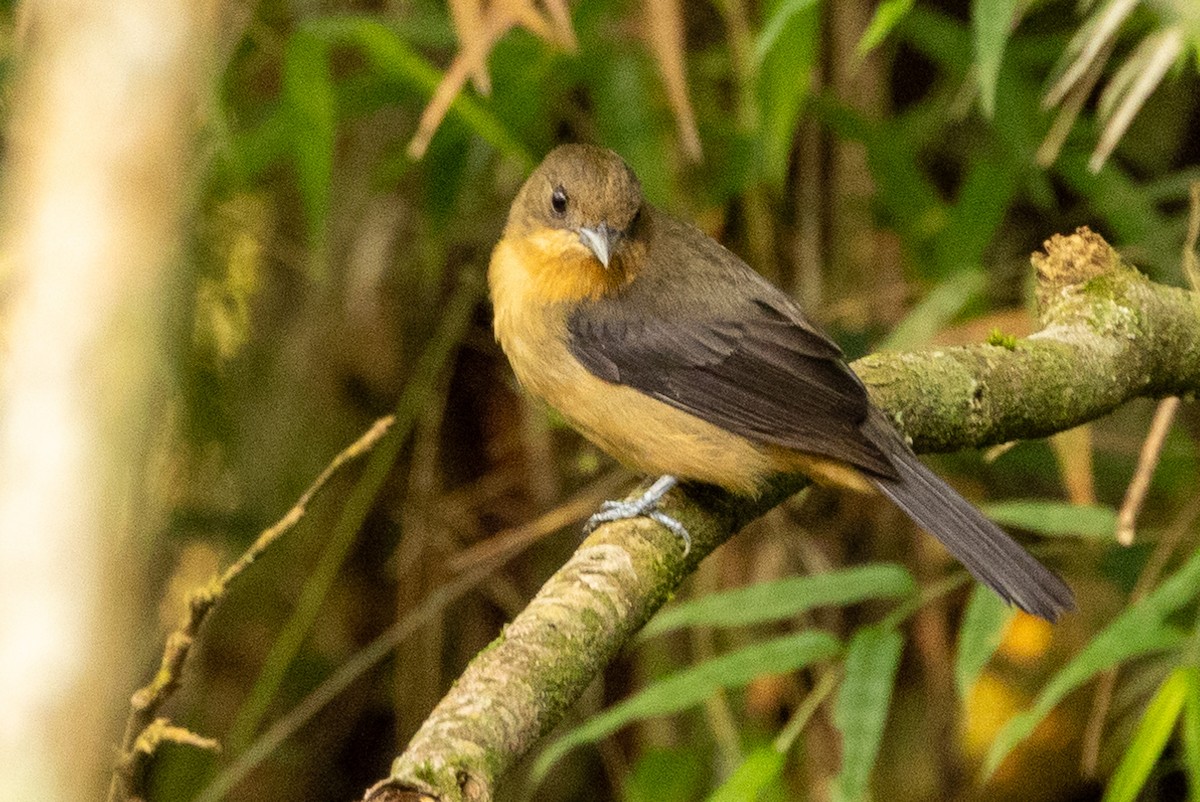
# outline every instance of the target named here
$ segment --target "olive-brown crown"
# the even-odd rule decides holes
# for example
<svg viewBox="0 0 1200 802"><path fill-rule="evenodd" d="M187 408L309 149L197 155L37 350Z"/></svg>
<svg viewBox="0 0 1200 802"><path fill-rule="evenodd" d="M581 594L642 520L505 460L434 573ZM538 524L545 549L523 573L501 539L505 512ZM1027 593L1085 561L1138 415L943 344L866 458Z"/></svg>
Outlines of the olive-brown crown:
<svg viewBox="0 0 1200 802"><path fill-rule="evenodd" d="M516 197L508 221L509 233L526 233L542 228L574 230L597 227L604 223L612 231L625 232L630 229L643 203L641 187L637 177L620 156L608 149L586 144L567 144L555 148L530 175Z"/></svg>

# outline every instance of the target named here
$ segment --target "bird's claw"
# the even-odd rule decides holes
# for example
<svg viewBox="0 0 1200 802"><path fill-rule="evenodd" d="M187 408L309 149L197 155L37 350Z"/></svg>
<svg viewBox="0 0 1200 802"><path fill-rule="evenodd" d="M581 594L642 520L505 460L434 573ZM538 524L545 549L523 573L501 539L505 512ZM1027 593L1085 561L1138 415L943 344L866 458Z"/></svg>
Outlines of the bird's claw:
<svg viewBox="0 0 1200 802"><path fill-rule="evenodd" d="M690 553L691 543L690 535L687 529L677 520L658 510L653 510L645 516L665 527L671 531L683 541L683 556L685 557Z"/></svg>
<svg viewBox="0 0 1200 802"><path fill-rule="evenodd" d="M600 511L590 517L584 527L584 533L589 534L604 523L641 517L646 517L667 528L683 541L684 549L683 556L687 557L691 547L691 538L687 530L680 522L658 509L658 504L667 491L678 482L672 475L659 478L641 497L631 501L605 501L600 506Z"/></svg>

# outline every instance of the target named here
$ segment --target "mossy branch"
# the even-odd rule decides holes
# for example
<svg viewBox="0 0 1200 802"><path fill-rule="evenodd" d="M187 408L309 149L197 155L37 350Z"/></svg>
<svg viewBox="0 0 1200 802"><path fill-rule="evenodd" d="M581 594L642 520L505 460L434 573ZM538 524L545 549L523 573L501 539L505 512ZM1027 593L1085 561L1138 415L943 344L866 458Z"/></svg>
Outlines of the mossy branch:
<svg viewBox="0 0 1200 802"><path fill-rule="evenodd" d="M875 402L889 412L919 452L941 452L1047 436L1108 414L1130 398L1186 395L1200 389L1200 299L1194 292L1156 284L1122 261L1099 235L1084 228L1072 236L1056 236L1032 260L1038 274L1039 332L1006 345L983 345L916 352L872 354L854 363L854 370L868 386Z"/></svg>
<svg viewBox="0 0 1200 802"><path fill-rule="evenodd" d="M915 353L872 355L854 364L878 404L889 412L920 451L945 451L1052 434L1103 415L1136 396L1193 395L1200 387L1200 296L1153 283L1125 264L1100 236L1082 228L1074 235L1047 241L1045 254L1034 255L1042 330L1028 339ZM805 484L802 477L782 477L759 499L740 498L709 488L690 488L670 495L665 510L686 525L694 538L691 552L685 557L676 536L645 519L608 524L595 531L489 648L476 657L393 765L391 776L366 792L366 800L434 799L449 802L491 800L497 780L565 714L603 667L709 553L749 521L761 515Z"/></svg>

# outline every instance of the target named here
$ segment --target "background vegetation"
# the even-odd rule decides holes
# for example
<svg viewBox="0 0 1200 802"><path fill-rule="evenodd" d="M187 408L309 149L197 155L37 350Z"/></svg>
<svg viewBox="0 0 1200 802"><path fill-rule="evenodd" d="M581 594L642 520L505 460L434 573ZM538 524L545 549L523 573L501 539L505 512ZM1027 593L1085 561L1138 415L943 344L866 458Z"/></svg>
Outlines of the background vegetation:
<svg viewBox="0 0 1200 802"><path fill-rule="evenodd" d="M222 754L165 745L152 768L151 799L353 799L378 778L470 657L485 646L578 542L578 518L633 479L519 393L492 336L480 281L515 190L539 157L560 141L591 141L617 149L641 176L648 199L701 226L795 295L850 353L973 341L1031 331L1029 254L1048 236L1089 224L1159 282L1182 285L1189 184L1200 178L1200 22L1192 2L719 1L678 4L661 0L324 2L266 1L227 8L198 151L200 181L172 294L171 386L153 442L148 494L163 502L145 543L153 573L139 597L133 659L147 675L186 597L280 516L328 460L379 415L396 411L394 431L363 464L336 477L297 529L253 568L210 618L169 715L179 724L223 742ZM829 585L767 585L759 599L720 598L672 631L642 639L606 671L568 727L609 709L589 744L509 779L509 798L667 800L746 797L725 781L758 783L762 799L838 797L1048 799L1123 798L1179 798L1200 774L1200 681L1196 666L1197 456L1200 418L1187 402L1170 428L1131 547L1116 544L1113 529L1156 405L1146 402L1054 439L936 460L938 469L1012 528L1046 536L1037 549L1077 590L1080 611L1053 628L973 592L944 553L889 506L815 491L784 505L713 554L676 604L724 590L872 564ZM417 620L421 626L279 742L258 750L257 740L385 629ZM784 619L733 628L714 625L728 609L791 604ZM705 675L655 682L740 649ZM1091 678L1125 660L1107 699ZM470 592L435 595L467 574ZM1036 702L1035 715L1001 726Z"/></svg>

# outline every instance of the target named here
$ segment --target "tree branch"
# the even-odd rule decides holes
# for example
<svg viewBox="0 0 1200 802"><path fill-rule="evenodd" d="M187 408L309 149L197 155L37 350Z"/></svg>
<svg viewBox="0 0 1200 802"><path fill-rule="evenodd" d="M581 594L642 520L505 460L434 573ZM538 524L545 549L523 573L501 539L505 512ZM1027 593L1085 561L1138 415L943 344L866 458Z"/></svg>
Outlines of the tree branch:
<svg viewBox="0 0 1200 802"><path fill-rule="evenodd" d="M854 363L877 403L888 411L921 451L943 451L1048 435L1103 415L1134 397L1191 394L1200 388L1200 297L1184 290L1156 285L1123 263L1102 238L1084 228L1072 236L1051 238L1044 254L1034 255L1042 330L1024 341L998 336L990 344L915 353L873 355ZM685 558L676 536L645 518L599 527L490 647L476 657L392 766L391 776L366 792L369 801L431 798L450 802L491 800L498 778L565 714L600 670L652 615L705 556L752 520L803 486L803 477L782 477L759 499L736 497L710 487L692 487L670 495L664 507L692 533L693 547Z"/></svg>
<svg viewBox="0 0 1200 802"><path fill-rule="evenodd" d="M1046 243L1047 253L1032 256L1038 275L1038 295L1041 330L1028 338L992 344L908 353L878 353L854 362L854 370L868 386L875 402L889 412L919 452L943 452L1047 436L1108 414L1129 399L1194 393L1200 386L1200 304L1195 293L1154 283L1122 261L1099 235L1083 228L1073 236L1056 236Z"/></svg>

